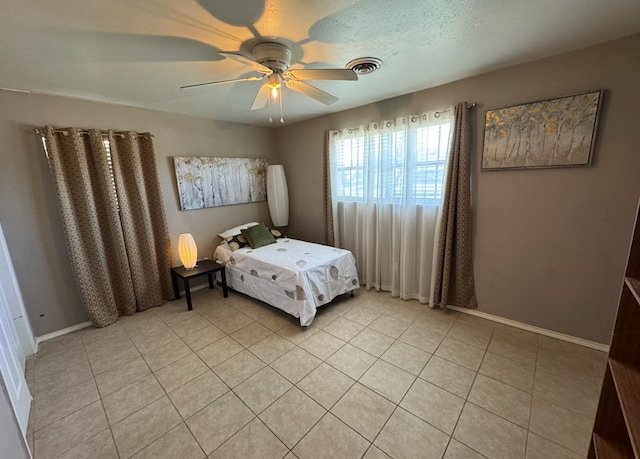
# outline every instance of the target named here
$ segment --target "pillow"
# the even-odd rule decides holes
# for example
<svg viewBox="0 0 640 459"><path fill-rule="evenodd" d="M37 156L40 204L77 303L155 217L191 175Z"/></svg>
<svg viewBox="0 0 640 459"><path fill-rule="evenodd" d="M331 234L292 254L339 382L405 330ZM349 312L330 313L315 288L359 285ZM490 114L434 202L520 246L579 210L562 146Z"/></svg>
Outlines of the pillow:
<svg viewBox="0 0 640 459"><path fill-rule="evenodd" d="M232 236L228 237L222 241L229 246L232 251L235 251L239 249L244 247L249 246L249 243L243 234L239 234Z"/></svg>
<svg viewBox="0 0 640 459"><path fill-rule="evenodd" d="M286 238L286 235L285 235L278 230L276 229L270 229L270 232L274 237L276 239Z"/></svg>
<svg viewBox="0 0 640 459"><path fill-rule="evenodd" d="M272 244L276 242L274 237L269 230L263 223L258 225L254 226L241 230L243 237L244 235L249 242L252 249L255 249L267 245Z"/></svg>
<svg viewBox="0 0 640 459"><path fill-rule="evenodd" d="M248 228L252 226L258 225L258 223L256 222L252 222L250 223L244 224L227 230L218 234L221 238L226 240L227 238L241 234L241 230L244 229Z"/></svg>

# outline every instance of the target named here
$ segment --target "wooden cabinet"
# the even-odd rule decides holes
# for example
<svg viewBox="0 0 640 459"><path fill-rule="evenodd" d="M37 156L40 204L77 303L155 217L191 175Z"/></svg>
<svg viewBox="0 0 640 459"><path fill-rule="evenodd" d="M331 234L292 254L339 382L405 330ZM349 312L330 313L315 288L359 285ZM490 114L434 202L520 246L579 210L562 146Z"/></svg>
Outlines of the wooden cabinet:
<svg viewBox="0 0 640 459"><path fill-rule="evenodd" d="M635 227L621 296L604 379L588 458L640 458L640 222L637 214Z"/></svg>

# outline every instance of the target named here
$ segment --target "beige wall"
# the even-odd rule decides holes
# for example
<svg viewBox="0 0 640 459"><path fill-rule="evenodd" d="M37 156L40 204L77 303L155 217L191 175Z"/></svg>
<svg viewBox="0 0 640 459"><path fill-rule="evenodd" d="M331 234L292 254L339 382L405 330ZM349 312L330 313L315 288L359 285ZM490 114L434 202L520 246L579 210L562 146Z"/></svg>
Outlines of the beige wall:
<svg viewBox="0 0 640 459"><path fill-rule="evenodd" d="M200 258L212 255L218 232L246 221L270 221L266 202L180 212L172 160L173 156L263 157L274 163L274 130L139 109L50 96L22 94L0 90L0 209L0 217L34 333L38 336L86 321L72 277L48 166L41 145L32 128L42 126L95 128L152 132L171 239L173 243L175 265L180 263L177 257L177 237L182 232L192 232L197 243Z"/></svg>
<svg viewBox="0 0 640 459"><path fill-rule="evenodd" d="M640 193L640 132L636 113L640 106L640 58L640 35L629 38L480 76L275 130L58 97L14 93L0 90L0 216L35 335L42 335L86 320L73 282L46 160L32 128L45 125L144 131L151 131L155 136L158 165L176 263L175 243L180 232L191 231L198 242L200 256L211 256L218 231L249 220L270 221L266 202L183 212L179 208L171 157L177 155L197 156L262 157L285 166L290 193L291 216L288 232L295 237L324 243L324 227L322 207L322 145L323 131L445 107L463 100L480 103L474 112L474 139L479 156L484 109L562 96L599 88L605 89L594 164L590 168L480 172L477 155L473 164L475 274L481 311L603 343L609 340L629 242L633 217Z"/></svg>
<svg viewBox="0 0 640 459"><path fill-rule="evenodd" d="M640 104L640 35L484 75L277 129L278 153L287 175L291 201L289 235L324 243L324 224L322 208L322 148L324 131L443 108L461 101L477 102L479 106L473 111L473 133L476 150L473 162L473 193L475 270L479 310L547 329L603 343L609 342L640 190L640 131L638 127ZM480 172L483 117L486 109L569 95L600 88L605 90L593 166L586 168Z"/></svg>

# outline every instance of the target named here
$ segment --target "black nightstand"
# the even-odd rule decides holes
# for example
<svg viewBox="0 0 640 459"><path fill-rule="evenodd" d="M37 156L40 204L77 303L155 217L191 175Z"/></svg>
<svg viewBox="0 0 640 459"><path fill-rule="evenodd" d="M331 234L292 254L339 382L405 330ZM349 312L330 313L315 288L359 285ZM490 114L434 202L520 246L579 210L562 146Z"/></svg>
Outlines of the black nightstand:
<svg viewBox="0 0 640 459"><path fill-rule="evenodd" d="M188 310L192 310L192 304L190 292L189 280L200 276L207 275L210 289L214 289L213 273L220 271L224 298L228 298L228 291L226 281L225 266L221 264L216 263L212 260L201 260L193 269L187 269L183 266L171 268L171 274L175 298L179 300L180 296L178 281L178 277L183 278Z"/></svg>

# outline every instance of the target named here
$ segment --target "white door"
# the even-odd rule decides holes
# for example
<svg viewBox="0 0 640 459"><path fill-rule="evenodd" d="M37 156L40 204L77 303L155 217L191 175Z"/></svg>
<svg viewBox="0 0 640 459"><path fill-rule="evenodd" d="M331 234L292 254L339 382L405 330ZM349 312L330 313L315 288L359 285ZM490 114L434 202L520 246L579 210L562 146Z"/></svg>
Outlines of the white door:
<svg viewBox="0 0 640 459"><path fill-rule="evenodd" d="M0 225L0 373L8 392L23 435L26 435L31 400L31 396L25 378L25 372L26 356L36 352L35 341L26 314L20 291L15 276L2 230Z"/></svg>
<svg viewBox="0 0 640 459"><path fill-rule="evenodd" d="M23 434L26 436L31 400L31 396L26 381L24 373L24 368L25 358L20 344L18 340L14 325L9 313L9 308L4 289L0 282L0 373L3 379L13 406L15 414Z"/></svg>

